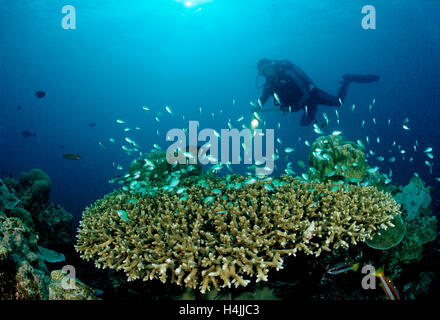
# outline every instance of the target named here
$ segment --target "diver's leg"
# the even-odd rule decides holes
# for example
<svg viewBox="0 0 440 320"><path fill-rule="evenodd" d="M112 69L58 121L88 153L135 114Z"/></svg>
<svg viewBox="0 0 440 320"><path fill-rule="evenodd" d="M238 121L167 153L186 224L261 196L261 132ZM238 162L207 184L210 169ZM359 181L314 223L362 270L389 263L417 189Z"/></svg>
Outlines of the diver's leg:
<svg viewBox="0 0 440 320"><path fill-rule="evenodd" d="M344 74L343 77L344 81L360 83L367 83L376 82L380 80L380 77L377 75L372 74L368 75L362 75L348 74Z"/></svg>
<svg viewBox="0 0 440 320"><path fill-rule="evenodd" d="M344 95L341 99L340 93L343 95L346 94L348 88L348 84L347 83L346 87L342 86L338 93L338 96L336 96L329 94L322 90L318 88L314 88L311 93L311 97L308 102L312 105L338 106L341 106L341 100L343 104L345 97Z"/></svg>
<svg viewBox="0 0 440 320"><path fill-rule="evenodd" d="M316 122L315 116L317 111L317 105L309 105L307 106L307 110L305 110L303 114L300 122L301 126L307 126L314 121Z"/></svg>
<svg viewBox="0 0 440 320"><path fill-rule="evenodd" d="M343 104L347 95L348 89L349 84L353 82L358 83L369 83L379 81L380 77L376 75L363 75L345 74L347 75L343 75L343 79L342 84L339 90L337 95L339 99L341 99L342 104Z"/></svg>
<svg viewBox="0 0 440 320"><path fill-rule="evenodd" d="M339 90L338 91L337 97L340 99L341 106L344 102L348 92L348 87L350 82L348 81L343 81L341 86Z"/></svg>

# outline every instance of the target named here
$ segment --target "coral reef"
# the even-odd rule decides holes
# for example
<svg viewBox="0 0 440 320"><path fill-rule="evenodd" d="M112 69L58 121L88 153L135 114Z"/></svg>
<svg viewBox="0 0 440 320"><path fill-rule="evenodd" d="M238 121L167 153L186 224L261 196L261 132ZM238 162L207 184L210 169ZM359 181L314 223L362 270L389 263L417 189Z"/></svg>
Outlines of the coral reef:
<svg viewBox="0 0 440 320"><path fill-rule="evenodd" d="M46 208L40 208L38 211L34 209L36 229L38 231L40 238L39 244L44 247L48 247L57 251L63 251L70 250L72 245L72 228L73 216L63 208L58 205L49 204Z"/></svg>
<svg viewBox="0 0 440 320"><path fill-rule="evenodd" d="M420 214L420 210L426 210L429 206L431 202L431 188L425 186L424 182L418 177L414 176L411 179L408 185L404 187L402 191L396 194L395 197L396 201L401 204L406 214L406 221L412 221L417 218Z"/></svg>
<svg viewBox="0 0 440 320"><path fill-rule="evenodd" d="M181 199L175 192L158 190L155 196L135 194L122 191L113 192L86 209L80 224L76 249L85 260L93 260L98 268L110 268L124 271L129 280L139 279L148 280L156 279L198 289L203 293L213 288L246 286L251 280L266 281L269 269L282 269L284 257L302 252L318 257L323 252L358 244L374 236L378 230L393 225L389 222L400 213L399 206L392 197L372 187L313 182L305 183L287 176L282 177L280 181L244 181L244 177L234 176L229 179L206 180L201 184L188 182L187 195ZM126 213L126 220L121 218L121 211Z"/></svg>
<svg viewBox="0 0 440 320"><path fill-rule="evenodd" d="M318 137L312 145L308 158L310 167L315 169L309 171L309 174L312 179L319 179L320 181L331 180L342 180L346 179L351 182L359 182L363 180L366 175L366 168L365 155L360 146L352 142L343 140L341 136L330 135Z"/></svg>
<svg viewBox="0 0 440 320"><path fill-rule="evenodd" d="M13 208L8 214L9 217L14 217L18 218L27 226L32 229L34 228L34 225L31 214L26 210L25 209L20 207Z"/></svg>
<svg viewBox="0 0 440 320"><path fill-rule="evenodd" d="M52 263L63 262L65 261L65 257L64 255L40 246L38 246L38 253L42 259L43 259L48 262Z"/></svg>
<svg viewBox="0 0 440 320"><path fill-rule="evenodd" d="M171 166L167 161L165 152L156 151L148 154L146 158L139 158L132 161L127 174L114 178L109 181L111 184L117 182L123 185L122 189L125 191L134 191L144 194L147 192L152 193L152 190L165 186L170 180L177 176L181 178L193 177L202 175L202 167L200 163L197 163L193 165L187 164L181 164L177 163ZM189 149L193 152L196 152L191 148Z"/></svg>
<svg viewBox="0 0 440 320"><path fill-rule="evenodd" d="M428 216L424 217L421 217L412 223L408 223L407 228L407 232L400 245L395 248L394 251L398 260L404 263L416 262L420 261L423 255L423 246L428 243L436 239L437 235L437 220L435 216Z"/></svg>
<svg viewBox="0 0 440 320"><path fill-rule="evenodd" d="M175 300L280 300L276 295L274 289L266 285L261 284L257 284L253 290L249 290L238 292L233 294L230 290L224 292L217 290L211 290L205 294L201 294L196 290L188 288L180 295Z"/></svg>
<svg viewBox="0 0 440 320"><path fill-rule="evenodd" d="M417 281L411 282L404 286L403 290L403 294L405 294L406 298L406 299L410 299L412 300L417 298L421 296L426 296L428 291L429 291L429 287L435 276L434 272L421 272L418 277Z"/></svg>
<svg viewBox="0 0 440 320"><path fill-rule="evenodd" d="M13 196L18 198L20 202L18 206L6 213L10 217L18 217L28 226L38 232L39 236L39 245L60 251L69 250L72 246L72 226L73 216L64 210L61 206L52 204L49 200L51 183L48 175L39 169L34 169L29 172L21 174L17 183L12 177L4 181Z"/></svg>
<svg viewBox="0 0 440 320"><path fill-rule="evenodd" d="M49 200L51 188L51 182L49 176L40 169L32 169L30 172L21 174L17 185L16 192L20 199L25 198L30 198L33 202L42 203L46 202Z"/></svg>
<svg viewBox="0 0 440 320"><path fill-rule="evenodd" d="M3 292L3 298L26 299L47 299L48 295L47 287L49 280L47 276L48 272L43 260L38 255L37 237L32 231L17 218L8 218L0 214L0 270L8 270L9 277L5 286L9 288L8 292Z"/></svg>
<svg viewBox="0 0 440 320"><path fill-rule="evenodd" d="M12 193L11 193L6 184L0 179L0 210L5 209L12 209L16 207L16 205L21 201Z"/></svg>
<svg viewBox="0 0 440 320"><path fill-rule="evenodd" d="M62 207L49 202L50 188L50 179L43 171L35 169L27 173L21 174L18 183L10 177L0 182L0 299L18 300L27 299L49 299L49 286L51 282L48 269L44 261L51 263L58 263L65 260L64 255L45 248L46 246L68 252L73 252L72 237L72 215L64 211Z"/></svg>
<svg viewBox="0 0 440 320"><path fill-rule="evenodd" d="M86 285L77 279L75 279L74 288L69 289L63 287L64 282L68 284L69 286L73 284L67 281L74 281L70 279L66 280L65 281L66 275L62 270L55 270L50 273L51 282L49 286L49 300L100 300L97 296L95 290Z"/></svg>
<svg viewBox="0 0 440 320"><path fill-rule="evenodd" d="M406 227L404 222L402 219L401 215L394 217L391 223L395 226L390 227L385 230L381 230L378 234L371 239L366 239L366 244L370 247L376 249L386 250L396 246L401 242L404 237L406 233Z"/></svg>

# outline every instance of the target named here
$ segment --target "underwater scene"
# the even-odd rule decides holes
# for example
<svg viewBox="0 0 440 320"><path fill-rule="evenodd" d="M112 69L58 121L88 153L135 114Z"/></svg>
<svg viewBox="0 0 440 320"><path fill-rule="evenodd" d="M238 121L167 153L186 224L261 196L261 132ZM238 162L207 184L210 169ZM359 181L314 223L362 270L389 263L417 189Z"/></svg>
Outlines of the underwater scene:
<svg viewBox="0 0 440 320"><path fill-rule="evenodd" d="M138 300L151 301L204 300L359 301L424 301L438 298L439 291L440 244L439 240L440 180L440 1L352 0L158 0L70 0L0 0L0 300ZM186 306L180 315L207 311Z"/></svg>

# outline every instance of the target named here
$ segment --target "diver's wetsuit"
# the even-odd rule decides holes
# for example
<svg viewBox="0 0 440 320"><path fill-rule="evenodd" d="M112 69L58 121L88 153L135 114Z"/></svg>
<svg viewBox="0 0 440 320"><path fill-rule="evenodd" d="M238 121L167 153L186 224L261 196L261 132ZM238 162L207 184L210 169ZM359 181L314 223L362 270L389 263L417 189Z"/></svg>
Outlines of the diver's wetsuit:
<svg viewBox="0 0 440 320"><path fill-rule="evenodd" d="M316 121L315 117L318 105L332 106L339 107L344 103L348 91L348 87L351 82L367 83L379 80L379 77L374 75L344 75L344 79L336 97L314 86L312 80L297 66L293 64L277 72L277 76L271 79L267 79L263 93L260 99L262 106L272 96L276 93L280 101L280 110L289 112L289 107L291 112L296 112L308 106L301 119L301 126L308 126L311 122Z"/></svg>

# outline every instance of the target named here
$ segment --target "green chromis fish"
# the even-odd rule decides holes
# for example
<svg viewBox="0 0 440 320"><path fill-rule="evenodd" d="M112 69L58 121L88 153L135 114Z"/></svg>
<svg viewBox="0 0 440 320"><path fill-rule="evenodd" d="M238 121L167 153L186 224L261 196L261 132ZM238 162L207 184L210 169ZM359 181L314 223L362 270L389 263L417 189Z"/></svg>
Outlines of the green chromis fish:
<svg viewBox="0 0 440 320"><path fill-rule="evenodd" d="M274 93L274 97L278 105L282 105L281 104L278 94L277 96L277 93Z"/></svg>
<svg viewBox="0 0 440 320"><path fill-rule="evenodd" d="M117 213L120 218L125 222L129 221L128 220L128 213L126 211L122 210L117 210Z"/></svg>

